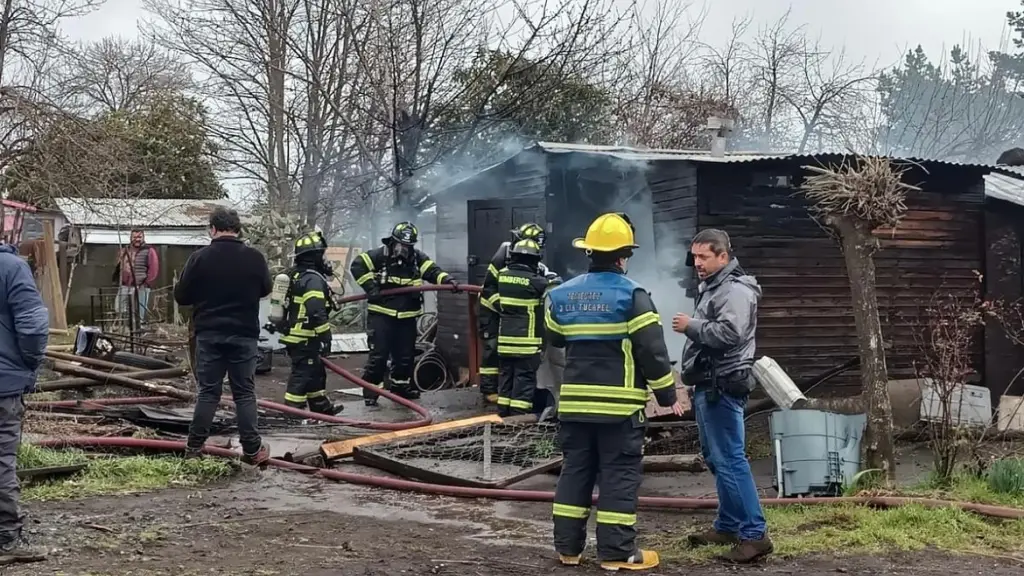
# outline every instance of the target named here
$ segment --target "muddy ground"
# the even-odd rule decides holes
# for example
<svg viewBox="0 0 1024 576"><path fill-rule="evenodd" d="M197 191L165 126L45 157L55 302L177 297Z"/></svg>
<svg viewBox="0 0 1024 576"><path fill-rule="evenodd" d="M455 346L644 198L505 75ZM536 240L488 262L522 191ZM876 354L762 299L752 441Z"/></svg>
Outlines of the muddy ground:
<svg viewBox="0 0 1024 576"><path fill-rule="evenodd" d="M463 500L406 494L339 484L282 471L249 469L230 482L193 490L171 489L157 493L28 505L30 538L52 551L48 562L0 569L3 574L132 575L335 575L421 575L507 576L545 573L557 567L550 545L550 504ZM774 560L744 570L761 573L814 575L835 573L917 575L968 573L1005 576L1021 574L1017 563L984 557L952 557L930 553L893 556L833 559ZM274 457L314 449L323 438L352 435L352 428L317 426L268 430ZM643 488L644 495L713 495L713 484L708 474L649 474ZM423 404L446 419L468 416L480 412L473 389L425 395ZM709 516L644 512L641 516L641 535L687 531L710 520ZM382 408L368 413L357 396L335 392L335 399L349 399L345 415L374 420L406 420L409 414L382 401ZM666 563L655 574L734 574L738 569L715 565L696 567ZM281 398L286 369L279 365L272 374L259 378L259 396L271 399ZM921 455L909 451L900 464L900 474L907 478L919 476L928 464ZM544 474L522 483L516 488L551 490L556 477ZM754 462L759 485L770 491L770 461ZM600 574L592 561L575 573ZM332 374L329 390L349 387ZM361 357L343 360L348 367L361 366ZM345 470L380 473L350 464Z"/></svg>

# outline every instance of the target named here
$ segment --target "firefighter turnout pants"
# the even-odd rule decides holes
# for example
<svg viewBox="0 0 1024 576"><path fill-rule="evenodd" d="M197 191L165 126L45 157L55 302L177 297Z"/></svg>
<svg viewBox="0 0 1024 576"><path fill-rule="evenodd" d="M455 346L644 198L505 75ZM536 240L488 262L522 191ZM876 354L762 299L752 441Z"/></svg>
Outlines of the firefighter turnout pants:
<svg viewBox="0 0 1024 576"><path fill-rule="evenodd" d="M480 392L484 395L495 394L499 392L499 371L500 361L497 350L497 339L499 327L499 316L491 310L481 309L480 330L482 341L482 356L479 374L480 378Z"/></svg>
<svg viewBox="0 0 1024 576"><path fill-rule="evenodd" d="M305 409L308 404L310 411L324 413L330 411L332 405L326 395L326 386L327 380L326 369L320 358L320 348L318 343L314 341L308 341L303 343L288 345L287 350L291 363L291 371L288 379L285 397L286 404L293 407Z"/></svg>
<svg viewBox="0 0 1024 576"><path fill-rule="evenodd" d="M368 359L363 371L363 380L380 387L388 374L388 362L390 359L391 367L392 392L404 396L414 392L411 382L416 343L418 336L417 317L401 319L369 311L367 317L367 334L369 350ZM380 395L364 388L363 399L374 400Z"/></svg>
<svg viewBox="0 0 1024 576"><path fill-rule="evenodd" d="M529 356L514 356L504 355L499 357L500 367L498 398L498 415L503 417L513 415L528 414L534 412L534 399L537 386L537 372L541 364L541 353Z"/></svg>
<svg viewBox="0 0 1024 576"><path fill-rule="evenodd" d="M602 562L625 561L638 550L635 543L636 531L638 492L642 479L642 460L645 424L642 411L619 423L598 423L560 422L559 439L564 458L556 490L553 509L554 533L554 546L561 556L579 556L583 551L586 540L586 527L591 508L593 487L598 483L599 493L596 515L597 553Z"/></svg>

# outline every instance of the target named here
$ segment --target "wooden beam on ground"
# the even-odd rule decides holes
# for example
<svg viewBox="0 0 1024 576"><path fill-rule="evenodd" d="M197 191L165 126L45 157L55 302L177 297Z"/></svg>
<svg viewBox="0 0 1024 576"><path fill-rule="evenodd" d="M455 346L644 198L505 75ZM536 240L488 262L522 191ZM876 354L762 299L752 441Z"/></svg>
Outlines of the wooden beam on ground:
<svg viewBox="0 0 1024 576"><path fill-rule="evenodd" d="M452 430L489 422L494 423L502 423L502 418L493 414L445 422L424 427L390 432L346 440L327 442L321 445L320 452L326 461L329 461L344 457L352 456L355 447L384 443L396 440L415 437L436 432Z"/></svg>

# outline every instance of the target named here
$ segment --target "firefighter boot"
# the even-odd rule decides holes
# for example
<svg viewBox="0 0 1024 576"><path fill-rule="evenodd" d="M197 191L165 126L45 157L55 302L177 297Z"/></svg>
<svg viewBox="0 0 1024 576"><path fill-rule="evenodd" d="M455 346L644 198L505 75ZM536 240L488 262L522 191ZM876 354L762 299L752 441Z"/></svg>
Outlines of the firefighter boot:
<svg viewBox="0 0 1024 576"><path fill-rule="evenodd" d="M327 415L336 415L342 412L345 407L341 404L332 404L329 399L324 396L320 396L309 400L309 410L315 413Z"/></svg>
<svg viewBox="0 0 1024 576"><path fill-rule="evenodd" d="M416 400L420 398L420 391L407 380L394 380L391 387L391 391L395 394L407 400Z"/></svg>
<svg viewBox="0 0 1024 576"><path fill-rule="evenodd" d="M657 552L648 550L638 550L631 556L623 561L601 561L601 568L610 571L616 571L623 570L634 571L649 570L657 567L660 563L660 558Z"/></svg>

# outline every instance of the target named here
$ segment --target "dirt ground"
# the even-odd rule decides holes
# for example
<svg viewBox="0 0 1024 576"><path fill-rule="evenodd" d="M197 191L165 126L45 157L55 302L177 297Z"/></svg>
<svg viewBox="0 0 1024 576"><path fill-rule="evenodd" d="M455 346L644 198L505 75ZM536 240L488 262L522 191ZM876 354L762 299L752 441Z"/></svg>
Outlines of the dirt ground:
<svg viewBox="0 0 1024 576"><path fill-rule="evenodd" d="M248 575L369 575L515 576L559 570L550 545L550 504L451 499L376 490L334 483L274 469L262 471L248 470L228 483L191 490L174 489L148 494L27 505L29 537L52 552L48 562L0 569L0 573L14 575ZM1020 564L986 557L950 557L933 552L881 557L781 559L742 569L760 573L813 575L843 573L920 576L970 572L998 576L1020 575ZM313 450L324 438L352 435L352 428L316 426L266 431L275 456ZM644 495L707 495L715 490L708 474L650 474L645 480ZM422 404L449 420L480 412L473 389L425 395ZM335 400L349 399L344 416L374 420L403 420L410 414L383 401L381 409L366 412L358 396L337 391L350 386L331 374L329 387ZM710 517L644 511L639 528L642 535L688 531L709 521ZM278 400L283 394L286 370L280 357L273 373L258 380L259 397ZM714 565L697 567L666 562L655 574L735 574L736 568ZM912 452L901 460L900 474L908 477L920 474L923 462ZM551 490L556 478L544 474L520 484L516 488ZM770 490L770 462L754 462L759 484ZM363 360L358 356L342 360L345 367L358 368ZM601 574L592 561L575 573ZM347 470L371 472L349 464Z"/></svg>
<svg viewBox="0 0 1024 576"><path fill-rule="evenodd" d="M197 490L170 490L148 495L29 505L31 537L53 551L48 562L7 568L4 574L145 575L190 576L204 574L237 575L369 575L517 576L559 569L550 548L549 505L459 500L383 492L302 477L292 472L250 471L226 485ZM983 557L952 557L923 553L910 555L832 559L774 560L746 570L770 574L824 575L838 573L911 575L984 573L991 576L1020 575L1020 565ZM687 530L708 518L647 512L641 515L641 533ZM656 574L734 574L737 568L713 565L696 567L666 563ZM592 563L576 573L600 573Z"/></svg>

